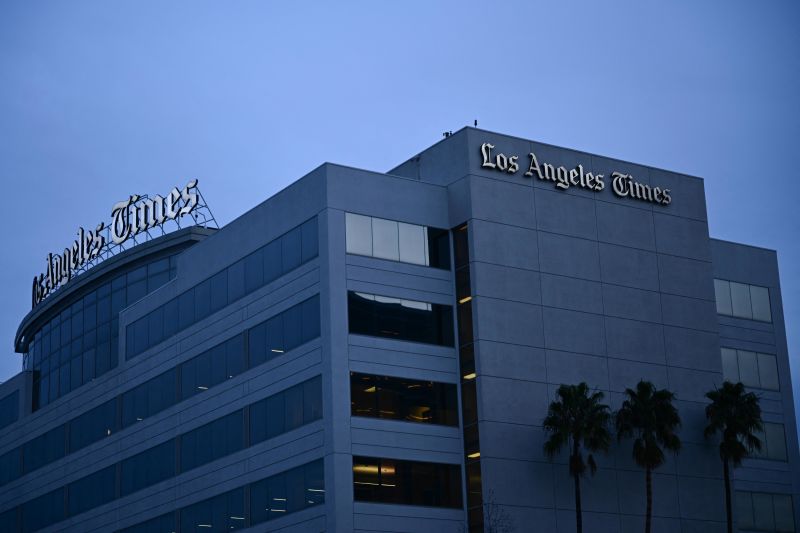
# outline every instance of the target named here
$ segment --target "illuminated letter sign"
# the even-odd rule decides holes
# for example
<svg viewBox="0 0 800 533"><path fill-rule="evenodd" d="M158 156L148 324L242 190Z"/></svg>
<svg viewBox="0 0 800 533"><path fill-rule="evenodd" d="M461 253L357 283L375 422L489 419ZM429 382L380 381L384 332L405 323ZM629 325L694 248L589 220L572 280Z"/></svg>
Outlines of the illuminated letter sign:
<svg viewBox="0 0 800 533"><path fill-rule="evenodd" d="M556 167L552 164L539 160L534 152L530 152L528 156L529 160L529 168L522 176L532 179L534 175L541 181L552 181L555 187L561 190L565 190L572 186L576 186L596 192L601 192L605 189L604 175L586 172L581 164L569 169L563 166ZM666 206L673 202L668 188L654 187L638 182L631 175L618 172L612 172L611 177L612 181L611 188L615 195L658 204ZM519 169L518 156L501 153L493 154L496 145L486 142L480 145L480 150L482 162L480 167L509 174L515 174Z"/></svg>
<svg viewBox="0 0 800 533"><path fill-rule="evenodd" d="M99 223L93 231L87 231L80 227L77 233L78 238L60 254L48 254L46 271L33 279L32 294L32 307L34 307L58 287L71 279L75 272L99 256L108 243L103 230L107 230L113 244L120 245L128 239L148 230L160 226L170 220L175 220L192 212L198 205L197 179L193 179L183 189L173 188L166 199L158 195L152 198L141 199L138 195L132 195L127 200L114 204L111 214L112 221L108 227L105 223Z"/></svg>

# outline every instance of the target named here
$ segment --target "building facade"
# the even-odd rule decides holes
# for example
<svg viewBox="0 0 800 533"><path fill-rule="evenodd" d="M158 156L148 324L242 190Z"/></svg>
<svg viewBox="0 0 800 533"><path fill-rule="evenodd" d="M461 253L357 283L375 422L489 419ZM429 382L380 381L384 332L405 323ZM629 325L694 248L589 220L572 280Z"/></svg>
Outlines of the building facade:
<svg viewBox="0 0 800 533"><path fill-rule="evenodd" d="M565 456L550 460L544 455L542 420L559 384L585 381L617 408L625 389L644 379L675 392L681 419L682 451L654 473L654 531L709 532L725 530L725 498L717 443L704 439L706 393L728 378L759 394L765 423L762 451L735 471L734 515L739 531L794 531L800 508L800 462L776 254L771 251L709 238L702 179L466 127L384 174L326 163L217 231L191 226L128 249L77 276L35 306L19 326L14 349L24 355L24 371L0 386L0 531L217 531L575 531L574 502ZM644 473L631 461L630 442L614 443L595 474L582 482L585 531L634 532L644 527Z"/></svg>

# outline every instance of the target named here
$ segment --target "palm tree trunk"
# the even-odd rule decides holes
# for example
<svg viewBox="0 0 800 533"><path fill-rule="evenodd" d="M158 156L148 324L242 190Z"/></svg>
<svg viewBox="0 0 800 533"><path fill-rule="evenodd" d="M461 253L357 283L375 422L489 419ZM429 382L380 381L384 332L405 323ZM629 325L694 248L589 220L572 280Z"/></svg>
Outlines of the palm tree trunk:
<svg viewBox="0 0 800 533"><path fill-rule="evenodd" d="M581 502L580 479L580 475L574 475L575 496L576 514L576 533L582 533L582 513Z"/></svg>
<svg viewBox="0 0 800 533"><path fill-rule="evenodd" d="M728 459L723 459L724 480L726 503L727 533L733 533L732 505L731 502L731 490L730 481L729 464Z"/></svg>
<svg viewBox="0 0 800 533"><path fill-rule="evenodd" d="M573 476L574 480L576 515L576 533L582 533L582 513L581 502L580 479L580 474L576 470ZM570 470L573 470L574 465L577 465L580 451L578 439L574 439L573 446L573 453L570 459Z"/></svg>
<svg viewBox="0 0 800 533"><path fill-rule="evenodd" d="M652 471L650 468L646 468L646 514L645 533L651 533L652 511Z"/></svg>

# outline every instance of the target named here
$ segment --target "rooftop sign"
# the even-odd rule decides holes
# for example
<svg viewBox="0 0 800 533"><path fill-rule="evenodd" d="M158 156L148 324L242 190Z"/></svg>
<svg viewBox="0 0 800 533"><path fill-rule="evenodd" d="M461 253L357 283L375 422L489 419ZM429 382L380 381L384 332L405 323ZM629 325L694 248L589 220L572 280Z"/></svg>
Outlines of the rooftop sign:
<svg viewBox="0 0 800 533"><path fill-rule="evenodd" d="M522 175L527 178L535 176L540 180L553 182L558 189L565 190L572 186L580 187L596 192L600 192L605 189L604 175L585 171L581 164L571 169L561 166L556 167L548 162L540 162L535 153L531 152L528 155L528 170ZM617 197L626 197L665 206L670 204L672 200L669 189L637 182L630 174L618 172L611 172L611 188ZM481 168L487 168L510 174L514 174L520 170L519 155L493 154L494 145L484 141L480 148L482 159Z"/></svg>
<svg viewBox="0 0 800 533"><path fill-rule="evenodd" d="M164 224L172 220L180 228L179 218L191 214L195 223L205 225L211 222L217 226L197 187L198 181L194 178L181 189L174 188L164 197L157 195L151 198L146 196L132 195L126 200L116 203L111 209L111 223L100 222L93 230L86 231L82 226L77 232L77 239L60 254L48 253L46 271L33 278L32 293L32 308L74 276L86 270L98 262L125 249L124 244L131 239L135 246L137 235L144 234L147 238L152 237L150 230L159 229L161 234L165 234Z"/></svg>

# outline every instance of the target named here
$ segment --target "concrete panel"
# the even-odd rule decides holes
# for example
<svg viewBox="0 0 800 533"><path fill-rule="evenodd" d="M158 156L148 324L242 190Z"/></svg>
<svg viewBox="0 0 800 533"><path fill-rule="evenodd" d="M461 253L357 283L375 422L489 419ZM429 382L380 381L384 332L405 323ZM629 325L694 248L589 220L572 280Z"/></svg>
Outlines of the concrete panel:
<svg viewBox="0 0 800 533"><path fill-rule="evenodd" d="M545 353L544 349L505 343L486 341L477 341L477 356L478 372L483 376L490 376L520 379L524 380L546 382L546 372Z"/></svg>
<svg viewBox="0 0 800 533"><path fill-rule="evenodd" d="M672 215L703 220L707 219L704 183L702 179L696 177L684 175L659 169L650 169L650 174L653 185L671 190L673 201L664 211Z"/></svg>
<svg viewBox="0 0 800 533"><path fill-rule="evenodd" d="M718 328L716 317L716 305L713 301L702 300L666 294L662 294L661 298L662 304L663 321L665 325L671 325L703 330L713 332L717 332Z"/></svg>
<svg viewBox="0 0 800 533"><path fill-rule="evenodd" d="M539 259L542 272L598 281L600 280L598 244L594 241L542 232L539 235Z"/></svg>
<svg viewBox="0 0 800 533"><path fill-rule="evenodd" d="M474 286L475 295L535 304L541 304L541 293L539 273L534 271L484 263L472 263L470 273Z"/></svg>
<svg viewBox="0 0 800 533"><path fill-rule="evenodd" d="M721 386L722 378L721 373L693 370L674 367L668 367L668 371L671 389L675 393L677 398L681 400L687 400L701 402L706 402L705 393L717 387Z"/></svg>
<svg viewBox="0 0 800 533"><path fill-rule="evenodd" d="M609 390L607 358L602 356L586 355L560 351L547 350L547 360L548 382L555 384L573 384L585 382L593 389Z"/></svg>
<svg viewBox="0 0 800 533"><path fill-rule="evenodd" d="M545 384L529 382L520 380L495 378L491 377L480 377L478 383L479 399L478 408L480 420L494 421L541 426L549 403L548 389Z"/></svg>
<svg viewBox="0 0 800 533"><path fill-rule="evenodd" d="M502 459L488 458L481 460L483 490L485 495L492 491L497 502L502 505L519 506L554 507L553 468L552 464Z"/></svg>
<svg viewBox="0 0 800 533"><path fill-rule="evenodd" d="M609 389L613 391L624 392L626 388L630 388L635 389L637 383L641 380L649 381L655 384L659 388L668 388L667 366L650 363L643 363L618 359L608 358L609 384Z"/></svg>
<svg viewBox="0 0 800 533"><path fill-rule="evenodd" d="M711 260L707 223L658 213L654 213L655 232L658 252L673 255L707 261Z"/></svg>
<svg viewBox="0 0 800 533"><path fill-rule="evenodd" d="M620 530L619 515L614 514L584 511L582 514L583 530L588 533L618 533ZM557 514L558 527L556 532L561 533L574 533L576 530L576 520L574 510L564 510L558 509Z"/></svg>
<svg viewBox="0 0 800 533"><path fill-rule="evenodd" d="M604 322L602 317L597 315L558 309L548 308L544 314L544 332L545 346L549 349L599 355L605 355L606 351Z"/></svg>
<svg viewBox="0 0 800 533"><path fill-rule="evenodd" d="M678 490L680 505L681 517L685 519L725 521L725 502L723 479L715 479L683 476L678 479Z"/></svg>
<svg viewBox="0 0 800 533"><path fill-rule="evenodd" d="M563 194L563 192L543 190L537 189L535 195L537 229L549 232L591 239L597 239L597 223L595 217L593 199L572 195Z"/></svg>
<svg viewBox="0 0 800 533"><path fill-rule="evenodd" d="M539 270L537 231L518 227L477 220L472 220L471 225L471 258L475 261L484 262L531 270Z"/></svg>
<svg viewBox="0 0 800 533"><path fill-rule="evenodd" d="M664 332L666 355L668 364L681 367L717 372L721 372L721 356L719 338L713 333L690 329L668 326L664 326Z"/></svg>
<svg viewBox="0 0 800 533"><path fill-rule="evenodd" d="M712 268L711 263L670 255L658 254L658 268L661 290L667 293L710 300L715 301Z"/></svg>
<svg viewBox="0 0 800 533"><path fill-rule="evenodd" d="M603 242L631 247L651 251L655 251L655 236L652 213L638 208L603 202L597 202L596 212L597 212L598 239Z"/></svg>
<svg viewBox="0 0 800 533"><path fill-rule="evenodd" d="M548 462L548 459L542 448L547 438L545 431L540 427L511 423L483 421L480 425L480 432L481 454L482 459L491 458L502 458L529 461Z"/></svg>
<svg viewBox="0 0 800 533"><path fill-rule="evenodd" d="M605 317L605 324L608 355L620 358L664 364L666 362L665 355L663 325L623 319Z"/></svg>
<svg viewBox="0 0 800 533"><path fill-rule="evenodd" d="M484 220L529 228L535 228L536 214L539 208L534 209L533 194L533 189L529 183L521 180L513 183L502 182L495 179L488 179L477 176L469 177L471 198L472 218Z"/></svg>
<svg viewBox="0 0 800 533"><path fill-rule="evenodd" d="M650 322L661 322L662 317L660 295L656 292L617 286L603 285L603 307L606 315Z"/></svg>
<svg viewBox="0 0 800 533"><path fill-rule="evenodd" d="M550 307L601 314L603 310L603 303L601 286L598 282L569 277L542 273L541 279L542 305Z"/></svg>
<svg viewBox="0 0 800 533"><path fill-rule="evenodd" d="M486 340L531 346L543 346L544 342L541 323L542 308L535 305L499 300L483 297L476 297L473 301L473 319L475 340Z"/></svg>
<svg viewBox="0 0 800 533"><path fill-rule="evenodd" d="M649 290L659 290L658 264L655 253L637 249L603 243L599 243L599 252L602 282Z"/></svg>

